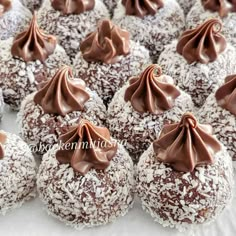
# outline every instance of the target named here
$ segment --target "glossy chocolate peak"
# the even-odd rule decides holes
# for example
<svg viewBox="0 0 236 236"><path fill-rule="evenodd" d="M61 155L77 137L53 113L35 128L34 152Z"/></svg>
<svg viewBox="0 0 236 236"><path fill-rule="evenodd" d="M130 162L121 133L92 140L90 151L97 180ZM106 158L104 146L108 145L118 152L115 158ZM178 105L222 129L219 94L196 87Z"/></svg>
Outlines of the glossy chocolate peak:
<svg viewBox="0 0 236 236"><path fill-rule="evenodd" d="M51 4L54 9L61 12L61 13L65 15L72 14L80 14L86 11L92 10L94 8L95 4L95 0L51 0Z"/></svg>
<svg viewBox="0 0 236 236"><path fill-rule="evenodd" d="M37 24L36 15L35 13L28 29L15 37L11 51L12 55L21 58L26 62L32 61L39 60L43 62L53 53L56 47L56 37L50 35L46 35L43 31L40 30Z"/></svg>
<svg viewBox="0 0 236 236"><path fill-rule="evenodd" d="M81 119L78 125L70 131L59 138L59 141L63 143L65 147L68 146L72 148L57 150L56 157L60 163L65 164L69 163L75 171L77 171L83 175L84 175L92 168L100 170L105 170L109 165L112 158L116 155L117 149L117 144L111 140L110 134L108 129L103 127L99 127L94 125L88 121Z"/></svg>
<svg viewBox="0 0 236 236"><path fill-rule="evenodd" d="M0 158L1 160L4 156L4 153L3 144L5 144L7 137L5 133L1 131L0 132Z"/></svg>
<svg viewBox="0 0 236 236"><path fill-rule="evenodd" d="M227 16L230 11L235 11L236 9L236 1L234 0L228 0L230 1L224 0L202 0L202 4L205 9L214 12L218 12L221 18Z"/></svg>
<svg viewBox="0 0 236 236"><path fill-rule="evenodd" d="M130 82L130 86L126 90L124 98L126 102L130 101L134 109L140 113L151 112L149 113L159 114L167 110L171 109L174 105L175 100L180 94L179 90L175 87L171 78L167 76L162 74L162 71L160 66L154 64L147 67L144 71L140 76L131 78L129 82Z"/></svg>
<svg viewBox="0 0 236 236"><path fill-rule="evenodd" d="M158 9L163 7L164 5L163 0L122 0L122 3L125 7L126 11L126 15L133 15L142 18L147 15L154 15L157 13Z"/></svg>
<svg viewBox="0 0 236 236"><path fill-rule="evenodd" d="M212 132L212 127L209 125L205 125L199 124L194 116L190 113L185 113L179 124L172 124L164 126L163 130L161 131L160 138L154 142L153 146L158 160L171 165L175 170L179 171L188 172L192 172L196 166L203 164L212 164L214 161L214 154L221 150L221 146L219 142L213 137Z"/></svg>
<svg viewBox="0 0 236 236"><path fill-rule="evenodd" d="M118 62L122 58L119 56L125 56L130 53L130 48L129 33L115 25L109 20L103 20L99 25L97 31L89 34L81 44L80 48L84 59L89 62L103 62L109 64Z"/></svg>
<svg viewBox="0 0 236 236"><path fill-rule="evenodd" d="M220 87L216 92L215 96L218 103L221 107L229 111L236 116L236 75L232 75L225 78L225 84Z"/></svg>
<svg viewBox="0 0 236 236"><path fill-rule="evenodd" d="M183 33L177 45L177 52L183 56L187 61L190 64L194 62L199 62L203 64L207 64L207 63L215 61L220 53L224 51L226 47L226 41L224 37L220 32L222 28L221 22L217 19L210 19L204 23L199 26L195 29L188 30Z"/></svg>
<svg viewBox="0 0 236 236"><path fill-rule="evenodd" d="M63 66L54 76L52 79L47 82L45 86L36 93L34 97L34 102L42 107L45 113L54 114L64 116L69 113L75 111L82 111L86 102L90 97L86 91L86 87L84 81L79 79L74 79L71 68L67 66Z"/></svg>
<svg viewBox="0 0 236 236"><path fill-rule="evenodd" d="M10 9L12 5L12 1L10 0L0 0L0 16L4 15L2 14L4 13Z"/></svg>

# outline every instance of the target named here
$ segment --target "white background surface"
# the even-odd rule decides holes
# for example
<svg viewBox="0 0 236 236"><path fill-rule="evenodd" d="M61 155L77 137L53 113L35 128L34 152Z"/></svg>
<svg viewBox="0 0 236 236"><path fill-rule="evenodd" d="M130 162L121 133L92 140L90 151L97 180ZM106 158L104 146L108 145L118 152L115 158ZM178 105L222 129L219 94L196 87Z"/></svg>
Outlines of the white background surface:
<svg viewBox="0 0 236 236"><path fill-rule="evenodd" d="M197 229L183 233L179 233L178 231L168 228L164 228L159 224L154 222L152 218L142 210L141 205L137 199L134 206L126 216L118 219L116 222L108 225L91 229L85 229L81 231L78 231L65 225L52 217L47 215L43 205L38 198L32 200L24 204L21 208L13 210L4 216L0 216L0 236L76 236L134 236L132 235L139 236L153 235L162 236L236 236L236 199L235 196L231 206L226 209L216 222L210 225L198 227ZM18 133L16 122L16 113L8 112L4 116L2 121L0 124L0 129L14 133Z"/></svg>

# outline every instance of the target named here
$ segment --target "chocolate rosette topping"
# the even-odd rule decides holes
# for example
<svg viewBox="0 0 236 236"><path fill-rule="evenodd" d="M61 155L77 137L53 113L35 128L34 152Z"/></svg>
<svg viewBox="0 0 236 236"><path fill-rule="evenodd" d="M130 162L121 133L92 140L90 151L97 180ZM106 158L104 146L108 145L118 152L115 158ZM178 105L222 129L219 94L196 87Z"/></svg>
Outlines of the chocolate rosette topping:
<svg viewBox="0 0 236 236"><path fill-rule="evenodd" d="M158 114L162 113L165 111L171 109L174 105L175 99L180 96L180 92L173 84L173 80L169 77L163 74L160 66L154 64L147 67L140 76L131 78L129 82L130 84L125 93L125 97L124 98L126 102L130 101L134 109L140 113L151 112L149 113Z"/></svg>
<svg viewBox="0 0 236 236"><path fill-rule="evenodd" d="M80 14L84 12L89 11L93 9L95 5L95 0L51 0L51 4L54 9L61 12L61 13L65 15L72 14Z"/></svg>
<svg viewBox="0 0 236 236"><path fill-rule="evenodd" d="M3 144L5 144L7 137L5 133L1 131L0 132L0 158L1 160L4 156L4 151Z"/></svg>
<svg viewBox="0 0 236 236"><path fill-rule="evenodd" d="M36 14L34 14L29 27L28 30L25 31L16 36L13 43L11 50L12 55L21 58L26 62L32 61L39 60L43 62L53 53L56 47L56 37L55 37L51 35L47 35L42 31L39 28L37 23Z"/></svg>
<svg viewBox="0 0 236 236"><path fill-rule="evenodd" d="M94 125L87 120L81 119L79 122L78 126L75 127L70 131L59 138L59 141L62 142L64 147L70 147L68 148L63 148L57 151L56 157L59 162L63 164L70 164L73 169L78 172L84 175L92 168L99 170L105 170L109 166L110 162L117 152L117 144L111 140L110 134L108 129L103 127L99 127Z"/></svg>
<svg viewBox="0 0 236 236"><path fill-rule="evenodd" d="M218 103L221 107L229 111L236 116L236 75L232 75L225 78L225 84L220 87L216 92L215 96Z"/></svg>
<svg viewBox="0 0 236 236"><path fill-rule="evenodd" d="M74 79L71 68L67 66L64 66L60 69L59 69L52 79L47 82L45 86L36 93L34 97L34 102L42 107L45 113L54 114L64 116L69 113L75 111L82 111L86 102L90 97L86 90L86 86L84 81L80 79Z"/></svg>
<svg viewBox="0 0 236 236"><path fill-rule="evenodd" d="M163 0L122 0L122 3L125 7L126 11L126 15L133 15L142 18L147 15L154 15L157 13L158 9L162 8L164 5Z"/></svg>
<svg viewBox="0 0 236 236"><path fill-rule="evenodd" d="M224 35L220 34L222 27L221 22L217 19L210 19L205 22L197 27L197 28L185 31L181 36L177 45L177 52L185 58L189 64L195 62L199 62L203 64L207 64L207 63L215 61L220 53L224 51L226 47L226 41Z"/></svg>
<svg viewBox="0 0 236 236"><path fill-rule="evenodd" d="M100 23L96 32L90 33L81 44L80 47L84 59L89 62L103 62L108 64L112 64L118 62L121 58L121 56L125 56L129 54L130 50L129 33L115 25L109 20L104 20L100 22Z"/></svg>
<svg viewBox="0 0 236 236"><path fill-rule="evenodd" d="M12 6L12 1L10 0L0 0L0 18L6 11L10 10L10 9Z"/></svg>
<svg viewBox="0 0 236 236"><path fill-rule="evenodd" d="M198 166L204 164L212 164L214 161L214 154L221 150L221 146L219 142L213 137L212 132L212 127L208 125L199 124L194 116L189 113L185 113L179 124L172 124L164 126L163 130L161 131L160 138L153 143L154 151L157 155L158 160L171 165L174 170L178 171L187 172L191 172Z"/></svg>

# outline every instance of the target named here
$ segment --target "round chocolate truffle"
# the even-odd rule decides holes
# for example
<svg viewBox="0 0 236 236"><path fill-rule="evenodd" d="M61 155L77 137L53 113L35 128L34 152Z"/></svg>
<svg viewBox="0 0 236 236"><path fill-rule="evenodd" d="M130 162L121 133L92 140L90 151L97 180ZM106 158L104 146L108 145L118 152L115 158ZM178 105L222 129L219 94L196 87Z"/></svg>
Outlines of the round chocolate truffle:
<svg viewBox="0 0 236 236"><path fill-rule="evenodd" d="M204 103L207 97L223 83L223 79L226 75L234 73L236 64L234 59L236 56L235 48L228 43L226 41L224 37L220 32L222 26L220 21L216 19L210 19L197 27L197 28L185 31L180 38L178 42L174 40L169 46L168 44L160 56L158 62L164 68L166 73L174 79L179 87L191 95L193 101L197 107L201 107Z"/></svg>
<svg viewBox="0 0 236 236"><path fill-rule="evenodd" d="M78 53L74 61L74 65L76 76L84 80L90 88L96 91L103 100L105 104L108 104L111 100L115 92L124 85L124 84L131 76L140 72L145 64L150 64L151 61L148 50L133 41L130 40L128 32L118 27L108 20L103 20L98 26L98 30L90 34L89 34L81 44L81 52Z"/></svg>
<svg viewBox="0 0 236 236"><path fill-rule="evenodd" d="M28 8L32 12L35 10L39 9L43 1L44 0L20 0L24 6Z"/></svg>
<svg viewBox="0 0 236 236"><path fill-rule="evenodd" d="M92 91L86 87L84 81L73 78L71 67L65 66L59 69L52 79L47 82L38 92L28 95L23 102L18 116L18 120L20 128L20 133L23 138L34 150L36 154L43 154L53 146L58 141L58 137L67 131L70 126L77 123L80 118L85 118L99 125L104 124L106 109L102 101L99 97L96 92Z"/></svg>
<svg viewBox="0 0 236 236"><path fill-rule="evenodd" d="M215 134L220 141L226 146L230 155L235 162L236 160L236 75L233 75L226 77L225 82L217 91L209 96L206 101L202 108L201 107L198 113L199 115L199 120L202 122L211 124L214 129Z"/></svg>
<svg viewBox="0 0 236 236"><path fill-rule="evenodd" d="M177 0L177 1L183 10L185 15L186 16L192 7L196 2L196 0L186 0L188 1L184 0Z"/></svg>
<svg viewBox="0 0 236 236"><path fill-rule="evenodd" d="M79 228L89 227L107 224L126 214L133 204L134 194L134 173L132 160L121 144L119 144L110 137L109 131L105 128L96 126L85 120L80 120L79 124L64 135L60 137L61 144L55 146L48 152L44 156L38 172L37 185L39 196L46 206L49 213L72 227ZM71 147L77 147L73 150Z"/></svg>
<svg viewBox="0 0 236 236"><path fill-rule="evenodd" d="M184 14L178 3L174 0L146 0L144 5L143 0L122 0L118 5L114 12L114 16L113 19L114 23L125 29L129 31L131 35L131 39L137 42L149 49L151 57L156 61L161 52L164 50L164 46L170 43L174 39L179 36L180 32L184 29L185 25L185 21Z"/></svg>
<svg viewBox="0 0 236 236"><path fill-rule="evenodd" d="M4 101L1 87L0 90L0 121L1 121L4 111Z"/></svg>
<svg viewBox="0 0 236 236"><path fill-rule="evenodd" d="M230 156L224 147L217 141L212 134L212 126L199 124L191 114L185 114L179 123L165 126L162 131L159 139L155 141L141 157L137 167L137 174L136 178L137 184L137 191L142 203L143 209L152 216L155 220L165 227L174 227L181 231L194 227L198 225L214 221L231 202L233 195L233 173L232 162Z"/></svg>
<svg viewBox="0 0 236 236"><path fill-rule="evenodd" d="M142 154L158 136L163 124L177 122L186 111L194 111L194 106L192 102L191 97L182 91L175 87L172 78L166 75L162 74L161 68L157 65L150 65L139 76L131 78L129 82L120 89L115 95L108 107L107 123L113 137L120 141L124 142L125 147L134 161L137 162Z"/></svg>
<svg viewBox="0 0 236 236"><path fill-rule="evenodd" d="M20 0L0 0L0 40L4 40L9 38L11 37L15 37L16 35L24 30L26 25L28 25L32 16L32 15L29 10L24 7L23 6L19 1Z"/></svg>
<svg viewBox="0 0 236 236"><path fill-rule="evenodd" d="M48 32L54 35L58 36L60 43L64 48L72 60L79 50L81 41L87 34L96 29L97 22L105 18L109 18L109 11L101 0L79 0L75 2L71 0L67 1L61 0L45 0L42 5L38 13L39 15L39 22L40 26Z"/></svg>
<svg viewBox="0 0 236 236"><path fill-rule="evenodd" d="M8 210L13 209L19 207L26 201L30 199L36 195L36 164L33 156L29 148L25 142L23 142L21 138L13 134L1 131L0 132L0 200L0 214L5 214Z"/></svg>
<svg viewBox="0 0 236 236"><path fill-rule="evenodd" d="M188 28L193 28L202 23L208 19L215 18L217 18L222 21L223 28L223 32L228 41L234 46L236 46L236 27L235 29L236 21L236 2L234 1L223 0L219 1L213 0L204 1L202 0L198 0L193 6L189 13L187 17L186 22Z"/></svg>
<svg viewBox="0 0 236 236"><path fill-rule="evenodd" d="M70 64L70 60L66 54L63 48L58 45L55 36L47 35L39 29L36 20L35 14L27 30L19 34L15 39L11 38L4 41L0 41L0 46L1 50L0 57L0 86L3 90L4 101L13 109L18 110L23 99L29 94L37 90L37 86L44 80L53 75L58 68L59 67L64 64Z"/></svg>

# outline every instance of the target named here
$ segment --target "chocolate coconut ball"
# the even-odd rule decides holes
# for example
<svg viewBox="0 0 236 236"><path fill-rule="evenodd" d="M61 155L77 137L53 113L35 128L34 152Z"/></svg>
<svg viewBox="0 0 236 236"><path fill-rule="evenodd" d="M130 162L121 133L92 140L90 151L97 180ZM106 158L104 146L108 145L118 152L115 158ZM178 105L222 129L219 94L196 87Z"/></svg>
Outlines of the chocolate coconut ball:
<svg viewBox="0 0 236 236"><path fill-rule="evenodd" d="M48 152L44 156L38 172L37 185L39 196L46 206L49 214L55 217L69 225L78 229L106 224L113 221L117 218L126 214L133 205L134 193L134 175L133 164L131 159L121 144L117 144L110 136L109 131L105 128L96 126L85 120L81 120L79 124L64 135L60 139L63 144L69 148L77 145L77 149L67 149L56 145ZM82 144L88 143L87 147Z"/></svg>
<svg viewBox="0 0 236 236"><path fill-rule="evenodd" d="M113 19L114 23L125 29L129 31L132 37L131 39L137 42L149 49L151 57L156 61L161 52L164 50L164 46L170 43L174 39L178 37L183 30L185 26L185 21L184 14L178 3L174 0L146 0L144 5L143 0L122 0L118 5L114 12L114 16Z"/></svg>
<svg viewBox="0 0 236 236"><path fill-rule="evenodd" d="M4 101L1 87L0 90L0 121L1 121L4 111Z"/></svg>
<svg viewBox="0 0 236 236"><path fill-rule="evenodd" d="M44 0L20 0L24 6L30 10L32 12L35 10L39 9L43 1Z"/></svg>
<svg viewBox="0 0 236 236"><path fill-rule="evenodd" d="M229 74L233 74L235 70L235 48L228 43L226 41L224 37L220 32L222 25L220 21L216 19L210 19L194 29L185 31L180 38L178 42L174 41L170 44L166 46L165 50L161 54L159 58L158 63L164 68L166 73L172 77L176 82L178 86L192 96L193 101L197 107L201 107L204 103L207 97L223 83L223 79Z"/></svg>
<svg viewBox="0 0 236 236"><path fill-rule="evenodd" d="M96 29L97 22L105 18L109 18L109 11L101 0L82 0L74 1L70 0L66 2L63 0L45 0L42 5L38 13L39 15L39 23L41 27L52 34L57 35L59 39L60 43L64 48L72 60L79 50L81 40L86 37L87 34Z"/></svg>
<svg viewBox="0 0 236 236"><path fill-rule="evenodd" d="M153 219L165 227L174 227L181 231L202 224L209 223L215 220L229 204L233 196L233 172L231 159L225 148L213 137L211 126L199 124L191 114L185 114L179 124L168 125L163 128L159 139L155 141L141 157L137 167L137 191L142 203L143 209L153 217Z"/></svg>
<svg viewBox="0 0 236 236"><path fill-rule="evenodd" d="M137 162L142 154L158 136L163 124L171 123L179 121L179 120L186 111L194 111L194 106L192 102L191 97L184 92L175 87L172 78L166 75L162 74L161 68L157 65L150 65L139 76L131 78L129 82L120 89L115 95L108 107L107 124L112 136L125 144L125 147L134 161Z"/></svg>
<svg viewBox="0 0 236 236"><path fill-rule="evenodd" d="M217 91L209 96L206 101L202 108L198 112L200 121L211 124L214 129L215 134L220 141L224 144L233 160L236 161L236 75L226 77L225 82Z"/></svg>
<svg viewBox="0 0 236 236"><path fill-rule="evenodd" d="M211 0L205 1L197 0L195 4L193 6L186 19L186 23L188 28L193 28L197 25L201 23L202 23L208 19L215 18L217 18L222 21L223 28L222 31L225 36L230 43L234 46L236 46L236 27L235 29L236 21L236 2L231 0L230 1L226 0L219 1Z"/></svg>
<svg viewBox="0 0 236 236"><path fill-rule="evenodd" d="M13 134L1 131L0 132L0 200L0 214L4 214L8 211L15 208L19 207L26 201L30 199L35 196L36 174L36 164L33 156L29 148L25 142L23 142L21 138Z"/></svg>
<svg viewBox="0 0 236 236"><path fill-rule="evenodd" d="M38 28L35 14L28 29L20 34L15 39L11 38L4 41L0 41L0 46L1 50L0 57L0 86L3 90L4 102L9 105L12 109L17 110L19 109L21 102L27 95L37 90L37 86L43 81L55 73L55 72L61 65L71 63L63 48L58 45L55 36L47 35Z"/></svg>
<svg viewBox="0 0 236 236"><path fill-rule="evenodd" d="M93 91L94 89L103 100L105 104L108 104L117 90L122 87L129 78L133 75L141 72L143 65L151 63L148 50L136 43L130 40L128 32L118 27L108 20L103 20L98 26L98 30L88 35L81 44L81 52L78 53L74 61L74 65L76 76L84 80Z"/></svg>
<svg viewBox="0 0 236 236"><path fill-rule="evenodd" d="M196 2L196 0L186 0L188 1L184 0L177 0L177 1L182 9L183 9L185 16L186 16L192 7Z"/></svg>
<svg viewBox="0 0 236 236"><path fill-rule="evenodd" d="M28 95L23 102L18 116L18 121L20 128L20 133L22 137L32 148L36 154L43 154L49 150L57 142L60 135L68 131L68 128L72 125L77 123L80 118L85 118L101 126L105 120L106 109L102 101L96 93L85 86L85 84L83 80L73 78L71 67L64 66L58 70L58 71L51 80L48 81L38 92Z"/></svg>

